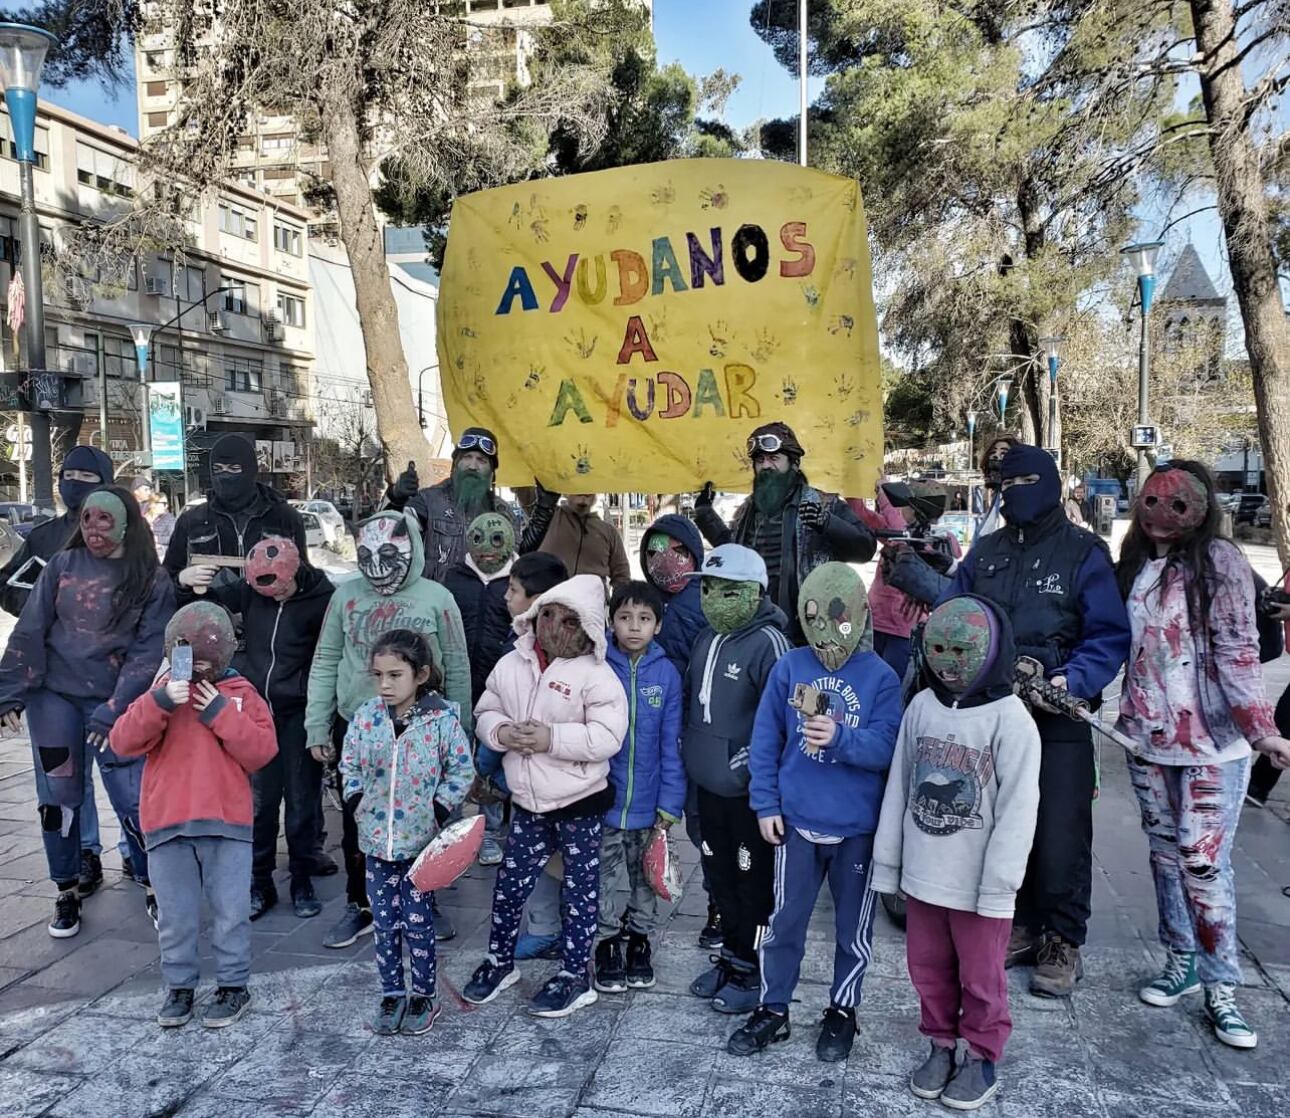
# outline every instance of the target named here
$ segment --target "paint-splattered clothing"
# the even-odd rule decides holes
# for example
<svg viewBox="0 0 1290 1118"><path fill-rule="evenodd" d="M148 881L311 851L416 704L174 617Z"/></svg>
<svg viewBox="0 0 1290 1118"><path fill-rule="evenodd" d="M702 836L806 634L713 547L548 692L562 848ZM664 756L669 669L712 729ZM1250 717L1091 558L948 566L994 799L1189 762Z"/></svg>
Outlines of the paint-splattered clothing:
<svg viewBox="0 0 1290 1118"><path fill-rule="evenodd" d="M1121 700L1118 728L1140 744L1136 754L1142 760L1170 766L1224 763L1249 756L1251 743L1276 732L1272 709L1266 698L1260 665L1252 573L1242 554L1228 541L1214 541L1210 548L1216 576L1207 615L1208 633L1194 626L1189 618L1185 580L1176 567L1164 583L1165 559L1147 561L1137 577L1127 602L1132 634L1131 650Z"/></svg>

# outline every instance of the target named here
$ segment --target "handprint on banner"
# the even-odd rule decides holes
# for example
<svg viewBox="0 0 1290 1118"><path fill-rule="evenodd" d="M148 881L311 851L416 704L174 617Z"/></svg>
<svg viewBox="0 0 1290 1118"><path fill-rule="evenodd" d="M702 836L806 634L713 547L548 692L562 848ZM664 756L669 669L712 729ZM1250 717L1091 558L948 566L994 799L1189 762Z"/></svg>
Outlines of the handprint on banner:
<svg viewBox="0 0 1290 1118"><path fill-rule="evenodd" d="M674 203L676 195L675 189L670 180L656 188L651 193L651 201L653 205L660 206L669 206Z"/></svg>
<svg viewBox="0 0 1290 1118"><path fill-rule="evenodd" d="M792 377L784 378L780 395L782 401L785 406L791 406L796 403L798 395L798 386Z"/></svg>
<svg viewBox="0 0 1290 1118"><path fill-rule="evenodd" d="M599 338L593 334L589 339L584 329L579 329L576 333L572 333L564 338L564 341L572 346L581 358L586 359L593 355Z"/></svg>
<svg viewBox="0 0 1290 1118"><path fill-rule="evenodd" d="M576 473L580 475L585 475L590 473L592 469L592 465L590 459L590 448L584 444L579 444L577 448L577 454L569 456L574 460Z"/></svg>
<svg viewBox="0 0 1290 1118"><path fill-rule="evenodd" d="M870 413L864 409L859 409L847 416L847 424L854 427L859 426L869 419Z"/></svg>
<svg viewBox="0 0 1290 1118"><path fill-rule="evenodd" d="M550 239L547 230L547 220L544 218L538 218L533 221L530 226L530 230L536 243L545 243Z"/></svg>
<svg viewBox="0 0 1290 1118"><path fill-rule="evenodd" d="M835 383L837 397L842 400L847 399L855 388L856 385L845 372L838 374Z"/></svg>
<svg viewBox="0 0 1290 1118"><path fill-rule="evenodd" d="M829 328L829 332L835 335L839 333L845 332L846 336L850 337L854 328L855 322L853 317L849 315L837 315L831 322Z"/></svg>
<svg viewBox="0 0 1290 1118"><path fill-rule="evenodd" d="M518 230L522 228L523 222L523 218L521 204L517 201L514 205L508 220L508 225L512 225Z"/></svg>
<svg viewBox="0 0 1290 1118"><path fill-rule="evenodd" d="M808 202L813 198L813 189L807 186L794 186L788 193L788 199L794 206L799 206Z"/></svg>
<svg viewBox="0 0 1290 1118"><path fill-rule="evenodd" d="M588 218L588 207L584 204L580 204L572 211L574 216L573 225L574 232L580 232L585 228Z"/></svg>
<svg viewBox="0 0 1290 1118"><path fill-rule="evenodd" d="M506 405L508 410L513 410L517 408L519 401L517 393L512 392L507 398Z"/></svg>
<svg viewBox="0 0 1290 1118"><path fill-rule="evenodd" d="M857 265L857 261L853 258L847 257L839 260L835 269L835 274L839 276L844 276L849 279L854 279Z"/></svg>
<svg viewBox="0 0 1290 1118"><path fill-rule="evenodd" d="M477 338L478 334L473 328L467 325L460 328L460 336L474 339L472 338Z"/></svg>
<svg viewBox="0 0 1290 1118"><path fill-rule="evenodd" d="M606 231L611 234L617 232L623 221L623 216L621 208L616 205L612 205L607 212Z"/></svg>
<svg viewBox="0 0 1290 1118"><path fill-rule="evenodd" d="M714 357L723 357L729 344L729 326L724 320L719 320L708 328L712 343L709 349L709 354Z"/></svg>
<svg viewBox="0 0 1290 1118"><path fill-rule="evenodd" d="M803 296L808 306L815 310L819 306L820 300L820 291L813 285L803 285L802 292Z"/></svg>
<svg viewBox="0 0 1290 1118"><path fill-rule="evenodd" d="M756 335L756 345L751 352L752 357L759 362L763 362L769 359L779 347L779 341L767 328L761 328Z"/></svg>
<svg viewBox="0 0 1290 1118"><path fill-rule="evenodd" d="M545 370L545 366L539 365L530 365L530 369L523 386L526 389L536 389L540 384Z"/></svg>
<svg viewBox="0 0 1290 1118"><path fill-rule="evenodd" d="M723 209L729 204L729 196L722 184L717 184L716 188L705 188L700 191L699 196L702 209L714 208Z"/></svg>
<svg viewBox="0 0 1290 1118"><path fill-rule="evenodd" d="M820 422L825 431L831 434L835 431L837 422L836 417L832 412L826 412L821 418Z"/></svg>
<svg viewBox="0 0 1290 1118"><path fill-rule="evenodd" d="M665 341L667 337L668 316L666 305L656 313L648 316L649 335L655 343Z"/></svg>

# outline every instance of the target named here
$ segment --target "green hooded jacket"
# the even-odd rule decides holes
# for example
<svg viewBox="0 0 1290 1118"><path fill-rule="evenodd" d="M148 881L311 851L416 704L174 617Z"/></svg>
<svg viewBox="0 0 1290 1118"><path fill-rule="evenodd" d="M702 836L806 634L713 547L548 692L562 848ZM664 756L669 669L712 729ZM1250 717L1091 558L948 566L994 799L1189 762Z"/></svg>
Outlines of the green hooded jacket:
<svg viewBox="0 0 1290 1118"><path fill-rule="evenodd" d="M336 713L349 722L360 705L376 695L369 669L371 649L383 634L396 629L410 629L423 635L444 678L443 696L460 707L462 725L469 735L472 723L470 667L461 615L451 594L442 585L422 577L424 553L420 526L411 514L388 510L376 516L407 519L413 551L407 577L394 594L380 595L363 576L339 582L324 618L309 677L305 722L307 745L330 745L332 719Z"/></svg>

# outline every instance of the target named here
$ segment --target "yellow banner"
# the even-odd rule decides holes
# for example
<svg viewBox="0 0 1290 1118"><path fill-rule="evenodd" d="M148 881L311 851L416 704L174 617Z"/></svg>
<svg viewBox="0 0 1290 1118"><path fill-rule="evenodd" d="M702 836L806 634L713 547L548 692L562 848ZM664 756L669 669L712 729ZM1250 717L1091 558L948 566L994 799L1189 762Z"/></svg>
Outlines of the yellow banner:
<svg viewBox="0 0 1290 1118"><path fill-rule="evenodd" d="M711 479L721 491L747 490L751 483L746 437L758 425L778 419L792 426L807 452L802 466L814 485L851 495L870 495L882 463L882 409L877 335L863 207L855 181L776 161L680 160L519 184L462 196L454 203L438 308L438 343L443 388L452 432L479 424L499 436L502 484L528 485L533 477L558 492L692 491Z"/></svg>

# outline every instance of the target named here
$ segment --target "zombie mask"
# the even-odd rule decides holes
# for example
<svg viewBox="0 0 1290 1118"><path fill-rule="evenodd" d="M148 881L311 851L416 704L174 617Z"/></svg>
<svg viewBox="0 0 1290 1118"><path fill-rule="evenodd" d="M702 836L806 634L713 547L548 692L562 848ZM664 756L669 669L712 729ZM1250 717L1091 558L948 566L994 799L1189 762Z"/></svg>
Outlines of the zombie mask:
<svg viewBox="0 0 1290 1118"><path fill-rule="evenodd" d="M466 536L467 549L475 564L482 573L491 575L500 571L511 557L515 545L514 530L509 518L499 513L491 512L479 515L470 523Z"/></svg>
<svg viewBox="0 0 1290 1118"><path fill-rule="evenodd" d="M1163 543L1171 543L1181 540L1197 529L1204 521L1208 513L1208 495L1204 483L1190 471L1180 468L1159 469L1150 475L1142 488L1138 510L1139 519L1144 531L1151 539Z"/></svg>
<svg viewBox="0 0 1290 1118"><path fill-rule="evenodd" d="M740 628L752 620L758 609L763 590L759 582L737 581L704 575L701 579L701 609L708 622L717 633L730 633Z"/></svg>
<svg viewBox="0 0 1290 1118"><path fill-rule="evenodd" d="M236 649L236 641L229 615L223 608L212 602L196 602L180 608L172 617L165 628L164 641L165 653L169 659L176 644L185 643L191 646L194 664L194 679L212 682L221 678L228 669Z"/></svg>
<svg viewBox="0 0 1290 1118"><path fill-rule="evenodd" d="M413 545L406 522L402 516L378 515L360 525L357 538L357 559L361 574L380 595L393 595L407 582L413 555Z"/></svg>
<svg viewBox="0 0 1290 1118"><path fill-rule="evenodd" d="M646 539L646 574L651 581L668 595L677 593L686 585L686 575L696 570L696 559L682 541L662 532L653 532Z"/></svg>
<svg viewBox="0 0 1290 1118"><path fill-rule="evenodd" d="M798 605L799 620L808 643L823 666L830 671L838 671L857 649L866 627L868 612L867 594L862 578L845 563L829 562L811 571L801 586Z"/></svg>
<svg viewBox="0 0 1290 1118"><path fill-rule="evenodd" d="M122 544L125 535L127 515L125 504L115 493L100 490L91 493L82 501L79 518L80 530L87 549L97 558L107 558Z"/></svg>
<svg viewBox="0 0 1290 1118"><path fill-rule="evenodd" d="M992 668L997 649L992 615L981 603L969 597L959 597L948 600L931 613L925 625L923 639L925 660L928 668L946 689L956 694L964 694L978 684Z"/></svg>
<svg viewBox="0 0 1290 1118"><path fill-rule="evenodd" d="M295 588L295 581L301 562L298 548L292 540L277 535L264 537L253 546L247 555L245 569L245 580L256 592L272 599L281 600L289 596Z"/></svg>
<svg viewBox="0 0 1290 1118"><path fill-rule="evenodd" d="M536 620L536 641L550 659L573 658L591 652L594 644L583 627L581 619L576 611L560 603L551 602L540 605Z"/></svg>

